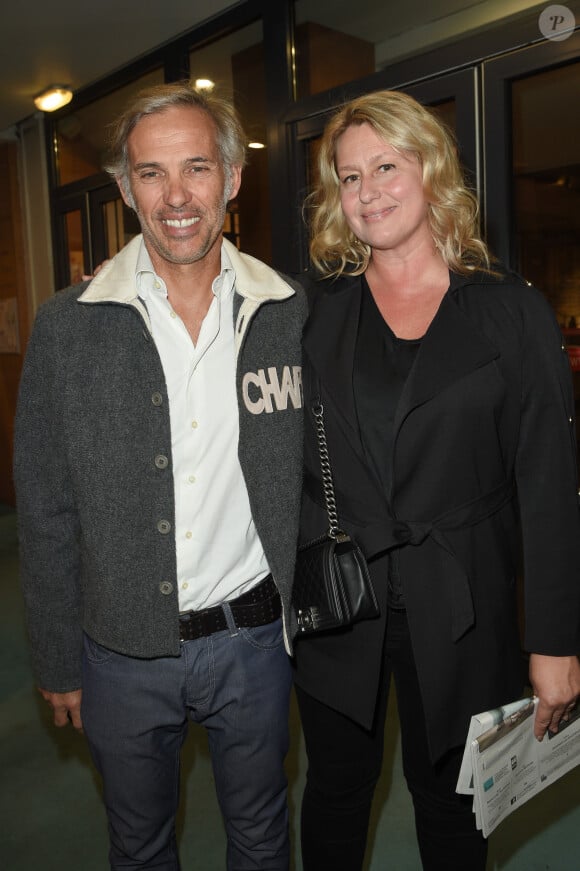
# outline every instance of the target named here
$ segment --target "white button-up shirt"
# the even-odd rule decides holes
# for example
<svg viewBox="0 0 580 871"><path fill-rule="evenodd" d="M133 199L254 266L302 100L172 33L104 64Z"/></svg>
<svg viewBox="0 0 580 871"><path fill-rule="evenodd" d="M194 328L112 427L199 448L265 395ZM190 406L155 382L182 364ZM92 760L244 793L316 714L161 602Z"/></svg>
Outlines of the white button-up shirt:
<svg viewBox="0 0 580 871"><path fill-rule="evenodd" d="M221 273L213 282L213 298L195 346L181 318L172 309L163 280L155 274L146 248L143 243L137 265L137 289L149 312L154 340L162 362L169 398L175 502L175 530L179 611L205 608L236 597L252 587L269 572L269 568L252 518L247 491L238 457L239 420L235 382L236 368L233 313L235 275L227 254L222 248Z"/></svg>

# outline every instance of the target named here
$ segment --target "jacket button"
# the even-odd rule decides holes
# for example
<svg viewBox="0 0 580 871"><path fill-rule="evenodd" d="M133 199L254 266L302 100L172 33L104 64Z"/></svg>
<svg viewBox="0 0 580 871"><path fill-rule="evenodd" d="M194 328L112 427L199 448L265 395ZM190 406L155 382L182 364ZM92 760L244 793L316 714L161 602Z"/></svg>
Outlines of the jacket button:
<svg viewBox="0 0 580 871"><path fill-rule="evenodd" d="M166 595L170 595L173 591L173 584L167 581L159 583L159 590L161 594Z"/></svg>
<svg viewBox="0 0 580 871"><path fill-rule="evenodd" d="M155 458L155 466L159 469L166 469L169 463L168 458L164 455L159 454Z"/></svg>
<svg viewBox="0 0 580 871"><path fill-rule="evenodd" d="M169 521L165 520L160 520L157 524L157 528L160 533L164 535L168 534L171 529L171 525Z"/></svg>
<svg viewBox="0 0 580 871"><path fill-rule="evenodd" d="M161 406L163 402L163 397L161 393L157 391L156 391L152 394L151 398L152 404L155 406Z"/></svg>

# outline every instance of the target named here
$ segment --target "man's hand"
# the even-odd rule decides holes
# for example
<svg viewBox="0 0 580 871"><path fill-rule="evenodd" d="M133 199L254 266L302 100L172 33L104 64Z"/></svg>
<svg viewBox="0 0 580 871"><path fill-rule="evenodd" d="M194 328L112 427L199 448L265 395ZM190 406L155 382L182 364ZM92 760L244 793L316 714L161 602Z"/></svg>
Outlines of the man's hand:
<svg viewBox="0 0 580 871"><path fill-rule="evenodd" d="M529 671L530 681L535 694L539 700L535 719L534 734L537 739L541 741L547 731L557 732L561 720L567 721L580 696L580 663L577 656L548 656L537 654L531 654Z"/></svg>
<svg viewBox="0 0 580 871"><path fill-rule="evenodd" d="M83 274L81 277L83 281L92 279L98 275L101 270L106 264L110 262L110 258L103 261L95 267L92 274Z"/></svg>
<svg viewBox="0 0 580 871"><path fill-rule="evenodd" d="M70 721L77 730L82 732L81 710L81 701L82 691L81 689L66 693L54 693L39 688L40 693L53 709L54 713L54 724L58 727L63 727Z"/></svg>

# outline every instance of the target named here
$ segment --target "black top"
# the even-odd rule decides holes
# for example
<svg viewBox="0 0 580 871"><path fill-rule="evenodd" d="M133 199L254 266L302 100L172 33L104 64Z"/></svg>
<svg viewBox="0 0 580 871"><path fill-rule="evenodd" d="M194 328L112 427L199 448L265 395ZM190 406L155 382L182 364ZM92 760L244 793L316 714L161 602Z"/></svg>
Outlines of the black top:
<svg viewBox="0 0 580 871"><path fill-rule="evenodd" d="M386 499L390 504L392 483L394 419L398 402L406 380L415 360L422 339L409 340L397 338L379 311L366 280L363 275L360 315L354 364L353 385L361 438L370 466L378 477ZM404 608L404 601L398 568L397 551L392 551L389 563L389 589L388 602L390 607Z"/></svg>

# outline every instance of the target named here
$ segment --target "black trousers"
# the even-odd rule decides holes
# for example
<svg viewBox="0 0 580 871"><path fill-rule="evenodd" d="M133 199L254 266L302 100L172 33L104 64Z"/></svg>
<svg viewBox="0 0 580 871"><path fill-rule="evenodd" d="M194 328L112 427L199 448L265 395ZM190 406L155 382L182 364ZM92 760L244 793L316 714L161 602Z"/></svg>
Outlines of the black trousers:
<svg viewBox="0 0 580 871"><path fill-rule="evenodd" d="M423 868L427 871L485 871L488 843L476 829L471 798L456 794L455 790L463 749L459 748L450 752L433 767L429 757L423 709L405 612L392 610L389 615L384 654L384 675L374 728L369 732L348 718L318 701L297 687L296 692L300 710L308 760L307 782L303 799L301 826L303 871L359 871L363 864L373 793L382 768L385 719L391 674L395 682L400 721L404 775L413 800L416 830Z"/></svg>

